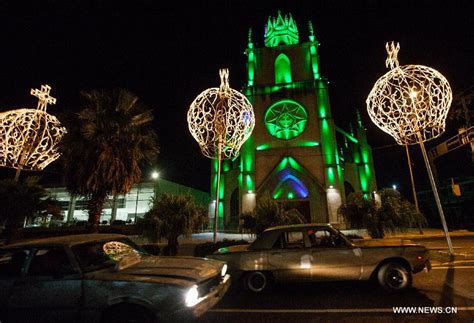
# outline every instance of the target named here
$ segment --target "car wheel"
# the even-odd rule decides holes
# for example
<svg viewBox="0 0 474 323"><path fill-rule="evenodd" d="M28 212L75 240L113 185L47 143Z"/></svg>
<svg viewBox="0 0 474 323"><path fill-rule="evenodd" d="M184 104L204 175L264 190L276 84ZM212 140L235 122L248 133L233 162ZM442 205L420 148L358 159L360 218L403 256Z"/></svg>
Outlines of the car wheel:
<svg viewBox="0 0 474 323"><path fill-rule="evenodd" d="M260 271L252 271L254 272L249 272L245 274L243 280L245 289L257 293L263 292L263 291L268 289L268 287L270 284L270 280L268 274L265 273Z"/></svg>
<svg viewBox="0 0 474 323"><path fill-rule="evenodd" d="M102 319L102 323L133 323L137 322L144 323L156 323L157 321L152 312L145 308L144 307L132 304L120 304L114 306L110 308L103 314Z"/></svg>
<svg viewBox="0 0 474 323"><path fill-rule="evenodd" d="M390 262L385 264L381 266L377 274L378 281L381 286L386 290L390 292L399 292L407 289L411 287L412 283L412 276L410 271L404 266L398 263L394 262Z"/></svg>

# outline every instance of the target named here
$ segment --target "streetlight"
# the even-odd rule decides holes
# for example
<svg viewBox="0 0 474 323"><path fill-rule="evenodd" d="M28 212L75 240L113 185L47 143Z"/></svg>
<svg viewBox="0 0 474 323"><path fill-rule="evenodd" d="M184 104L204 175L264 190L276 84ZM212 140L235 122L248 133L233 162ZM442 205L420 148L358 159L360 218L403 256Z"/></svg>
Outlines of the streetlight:
<svg viewBox="0 0 474 323"><path fill-rule="evenodd" d="M157 198L158 194L158 180L160 176L159 172L155 170L151 174L151 178L154 182L154 193L155 199Z"/></svg>
<svg viewBox="0 0 474 323"><path fill-rule="evenodd" d="M393 184L392 187L394 190L397 190L397 185L395 184Z"/></svg>
<svg viewBox="0 0 474 323"><path fill-rule="evenodd" d="M439 214L446 238L451 257L454 252L438 192L424 145L424 142L440 136L445 131L446 119L452 100L452 93L449 83L443 75L434 69L423 65L409 65L399 66L397 55L400 48L399 43L396 47L393 42L386 44L387 53L386 68L390 67L390 71L377 80L366 101L368 113L373 122L385 132L391 135L399 145L408 145L419 144L423 155Z"/></svg>

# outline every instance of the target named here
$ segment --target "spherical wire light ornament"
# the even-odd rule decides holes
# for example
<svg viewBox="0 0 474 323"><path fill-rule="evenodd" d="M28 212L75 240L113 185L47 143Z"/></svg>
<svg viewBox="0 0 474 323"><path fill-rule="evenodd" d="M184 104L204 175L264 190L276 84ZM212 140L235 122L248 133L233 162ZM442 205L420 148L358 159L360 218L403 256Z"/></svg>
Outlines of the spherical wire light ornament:
<svg viewBox="0 0 474 323"><path fill-rule="evenodd" d="M407 145L420 144L422 152L428 172L448 244L451 255L453 250L446 223L424 144L424 142L440 136L445 131L446 119L452 100L452 93L449 83L443 75L434 69L423 65L409 65L399 66L397 55L400 48L399 43L395 46L393 42L385 44L388 55L385 66L391 70L377 80L366 101L368 113L372 121L381 129L392 136L399 145Z"/></svg>
<svg viewBox="0 0 474 323"><path fill-rule="evenodd" d="M194 138L198 143L202 153L209 158L218 160L218 173L214 225L214 241L216 241L219 203L220 168L222 159L234 159L239 155L241 146L250 136L255 125L255 119L252 106L248 99L241 93L229 87L229 73L227 69L221 69L219 72L221 83L219 88L209 88L197 96L190 106L187 116L188 126L191 133Z"/></svg>
<svg viewBox="0 0 474 323"><path fill-rule="evenodd" d="M246 97L241 93L229 87L228 78L229 75L228 70L220 70L221 84L219 88L211 88L204 91L198 95L191 105L187 116L189 129L192 135L198 143L202 152L206 157L214 159L232 159L238 156L242 145L249 137L253 130L255 123L253 110L252 106ZM222 151L219 155L219 147Z"/></svg>
<svg viewBox="0 0 474 323"><path fill-rule="evenodd" d="M441 136L445 129L445 122L452 100L452 92L449 84L445 77L435 69L421 65L411 65L399 66L397 55L399 44L395 45L387 43L386 47L389 54L386 64L391 70L377 80L366 101L369 115L373 122L385 132L391 135L399 145L414 144Z"/></svg>
<svg viewBox="0 0 474 323"><path fill-rule="evenodd" d="M39 101L36 109L20 109L7 111L0 114L0 166L13 168L17 170L14 180L18 180L21 170L27 170L40 171L60 156L57 150L59 142L66 132L66 128L62 127L59 121L55 116L51 115L46 112L47 104L56 104L56 99L49 95L51 87L47 85L42 85L40 90L36 89L32 89L30 93L34 96L38 97Z"/></svg>

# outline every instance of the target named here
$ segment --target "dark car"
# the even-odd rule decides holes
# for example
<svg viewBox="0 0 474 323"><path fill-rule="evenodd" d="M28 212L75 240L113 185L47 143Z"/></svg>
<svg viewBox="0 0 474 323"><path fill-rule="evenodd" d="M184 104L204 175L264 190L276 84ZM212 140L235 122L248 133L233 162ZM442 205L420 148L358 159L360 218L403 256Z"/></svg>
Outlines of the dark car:
<svg viewBox="0 0 474 323"><path fill-rule="evenodd" d="M198 317L217 303L226 292L230 284L225 262L191 257L160 257L148 255L125 236L114 234L87 234L43 239L11 245L0 249L0 322L12 321L47 322L56 321L69 322L73 321L90 322L137 322L178 321Z"/></svg>

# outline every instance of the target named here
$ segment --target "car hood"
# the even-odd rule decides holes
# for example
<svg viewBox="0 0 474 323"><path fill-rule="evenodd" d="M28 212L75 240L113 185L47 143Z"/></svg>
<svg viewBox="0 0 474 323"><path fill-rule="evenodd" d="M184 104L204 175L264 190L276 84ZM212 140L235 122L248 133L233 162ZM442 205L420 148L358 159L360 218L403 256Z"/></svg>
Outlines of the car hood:
<svg viewBox="0 0 474 323"><path fill-rule="evenodd" d="M357 247L398 247L415 246L419 246L421 245L417 244L411 240L403 239L365 239L363 240L352 240L353 244Z"/></svg>
<svg viewBox="0 0 474 323"><path fill-rule="evenodd" d="M103 270L87 274L87 278L91 279L106 280L121 280L132 281L172 283L180 285L189 286L199 283L220 274L221 268L225 263L217 260L197 258L193 257L169 257L145 256L139 262L125 268L118 270L111 269L107 270Z"/></svg>

